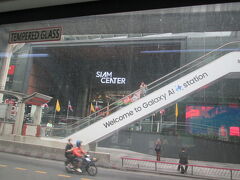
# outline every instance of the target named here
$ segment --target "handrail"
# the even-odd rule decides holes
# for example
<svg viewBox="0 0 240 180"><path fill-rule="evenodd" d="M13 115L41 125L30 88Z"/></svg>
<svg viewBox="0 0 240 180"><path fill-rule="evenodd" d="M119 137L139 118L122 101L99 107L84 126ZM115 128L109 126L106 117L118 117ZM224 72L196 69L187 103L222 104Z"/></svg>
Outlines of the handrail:
<svg viewBox="0 0 240 180"><path fill-rule="evenodd" d="M220 49L223 47L228 46L226 45L240 43L240 41L232 41L234 42L230 42L223 45L213 50L202 56L201 56L194 60L184 65L177 69L162 77L156 80L149 84L147 85L150 85L158 81L159 81L164 78L169 76L174 73L192 64L193 64L200 59L201 59Z"/></svg>

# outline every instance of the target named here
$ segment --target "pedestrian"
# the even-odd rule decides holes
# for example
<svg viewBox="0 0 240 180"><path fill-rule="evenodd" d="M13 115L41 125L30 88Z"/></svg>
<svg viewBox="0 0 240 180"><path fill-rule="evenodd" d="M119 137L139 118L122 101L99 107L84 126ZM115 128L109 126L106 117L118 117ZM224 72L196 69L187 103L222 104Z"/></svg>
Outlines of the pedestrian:
<svg viewBox="0 0 240 180"><path fill-rule="evenodd" d="M132 96L131 100L132 98L132 102L134 102L139 99L140 99L140 96L141 92L140 91L136 91Z"/></svg>
<svg viewBox="0 0 240 180"><path fill-rule="evenodd" d="M123 99L123 104L126 105L131 104L132 103L132 99L131 96L128 96Z"/></svg>
<svg viewBox="0 0 240 180"><path fill-rule="evenodd" d="M141 82L140 87L140 97L144 97L147 93L147 85L143 82Z"/></svg>
<svg viewBox="0 0 240 180"><path fill-rule="evenodd" d="M51 136L51 130L53 126L52 122L50 121L49 121L46 126L46 130L45 135L47 136Z"/></svg>
<svg viewBox="0 0 240 180"><path fill-rule="evenodd" d="M160 161L161 145L161 143L160 139L157 139L156 143L155 141L155 145L156 159L158 161Z"/></svg>
<svg viewBox="0 0 240 180"><path fill-rule="evenodd" d="M187 153L185 148L182 148L180 152L179 153L179 164L177 170L180 171L180 169L182 174L187 172L188 167L187 163L188 165L188 153ZM184 167L185 165L185 169Z"/></svg>

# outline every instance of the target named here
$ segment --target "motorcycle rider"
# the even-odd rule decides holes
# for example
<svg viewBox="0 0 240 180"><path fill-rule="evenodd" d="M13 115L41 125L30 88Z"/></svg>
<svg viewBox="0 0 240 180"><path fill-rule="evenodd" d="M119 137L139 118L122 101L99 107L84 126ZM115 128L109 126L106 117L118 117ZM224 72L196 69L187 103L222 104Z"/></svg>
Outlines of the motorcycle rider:
<svg viewBox="0 0 240 180"><path fill-rule="evenodd" d="M72 162L74 158L74 155L72 153L73 145L71 141L73 140L70 138L69 137L68 142L65 147L65 157L67 158L66 162L66 166L69 166L71 169L72 165Z"/></svg>
<svg viewBox="0 0 240 180"><path fill-rule="evenodd" d="M82 147L81 146L82 142L79 140L77 140L76 143L76 147L71 150L74 156L78 158L79 159L78 166L76 169L78 172L82 172L80 168L78 167L82 167L81 166L83 159L82 159L86 153Z"/></svg>

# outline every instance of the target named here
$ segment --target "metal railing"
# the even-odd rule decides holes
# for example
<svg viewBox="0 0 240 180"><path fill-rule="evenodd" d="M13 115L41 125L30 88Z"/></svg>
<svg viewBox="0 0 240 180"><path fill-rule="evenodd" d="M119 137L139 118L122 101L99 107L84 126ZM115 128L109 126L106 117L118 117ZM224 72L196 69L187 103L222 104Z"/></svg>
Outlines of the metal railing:
<svg viewBox="0 0 240 180"><path fill-rule="evenodd" d="M219 127L215 126L213 126L197 123L189 123L181 122L165 121L160 123L159 121L150 122L146 122L142 121L143 122L138 122L134 124L129 126L130 128L133 127L139 127L140 130L137 131L139 131L142 129L148 129L148 132L160 132L165 129L172 128L176 129L175 128L177 125L177 131L180 132L184 132L189 131L190 134L190 129L194 129L200 132L204 132L203 134L212 135L218 135L219 131ZM202 133L198 133L200 134ZM157 131L158 130L160 131Z"/></svg>
<svg viewBox="0 0 240 180"><path fill-rule="evenodd" d="M125 157L121 157L122 163L122 167L125 168L132 169L136 170L136 169L140 170L160 172L165 172L178 173L177 168L180 164L176 162L168 162L162 161L148 160L133 158ZM227 168L211 166L200 165L192 164L188 164L188 169L187 174L198 176L211 177L216 177L220 179L232 179L230 180L236 179L240 179L240 169Z"/></svg>
<svg viewBox="0 0 240 180"><path fill-rule="evenodd" d="M148 90L148 94L153 92L162 87L172 82L205 65L230 52L236 51L240 51L240 41L234 41L236 42L231 42L223 45L216 49L200 57L181 67L162 77L151 83L147 85ZM68 136L94 123L98 121L112 113L118 110L127 105L125 102L126 99L129 98L131 99L132 97L140 92L140 88L130 94L107 106L95 112L84 118L79 122L79 121L70 125L66 128L67 127L61 128L53 128L52 130L55 132L53 136L57 136L64 137Z"/></svg>
<svg viewBox="0 0 240 180"><path fill-rule="evenodd" d="M198 136L208 138L210 139L215 138L219 139L223 138L219 135L219 127L195 123L187 123L189 124L183 123L169 122L166 121L161 124L158 122L139 122L138 120L138 122L129 126L127 130L133 132L155 133L159 133L161 134L171 130L171 129L176 130L175 128L177 125L177 133L180 135L193 136L191 135ZM62 135L68 133L69 129L67 129L67 125L58 125L58 129L55 125L55 128L46 128L46 125L42 126L43 127L41 128L49 132L45 133L45 135L48 134L48 136L55 136L62 137ZM197 129L199 132L203 132L201 133L192 133L188 130L191 128ZM44 132L43 134L42 132L42 136L44 136Z"/></svg>

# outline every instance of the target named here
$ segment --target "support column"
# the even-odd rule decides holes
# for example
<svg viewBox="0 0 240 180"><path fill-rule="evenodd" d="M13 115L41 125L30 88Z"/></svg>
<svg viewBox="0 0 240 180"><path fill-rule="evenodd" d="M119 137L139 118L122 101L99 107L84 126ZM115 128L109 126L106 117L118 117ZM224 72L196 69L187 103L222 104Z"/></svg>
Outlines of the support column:
<svg viewBox="0 0 240 180"><path fill-rule="evenodd" d="M25 107L25 103L21 102L19 102L18 105L17 115L14 127L13 134L17 135L21 135L22 131L23 122L24 118Z"/></svg>
<svg viewBox="0 0 240 180"><path fill-rule="evenodd" d="M19 43L17 44L9 44L6 49L5 56L2 61L2 65L0 73L0 90L5 90L5 89L7 78L9 68L12 56L13 53L22 48L25 44L26 43ZM3 102L3 94L0 94L0 102Z"/></svg>
<svg viewBox="0 0 240 180"><path fill-rule="evenodd" d="M87 86L86 88L82 90L83 89L79 89L79 91L77 99L77 112L76 116L85 117L87 114L87 108L86 110L87 104L88 90Z"/></svg>
<svg viewBox="0 0 240 180"><path fill-rule="evenodd" d="M33 124L36 125L40 125L42 116L42 107L40 106L36 106L36 107L33 117Z"/></svg>
<svg viewBox="0 0 240 180"><path fill-rule="evenodd" d="M1 71L0 72L0 90L4 90L5 88L6 83L7 79L8 72L11 58L12 55L13 45L8 45L7 49L6 50L5 57L3 58ZM3 94L0 94L0 102L3 102Z"/></svg>

